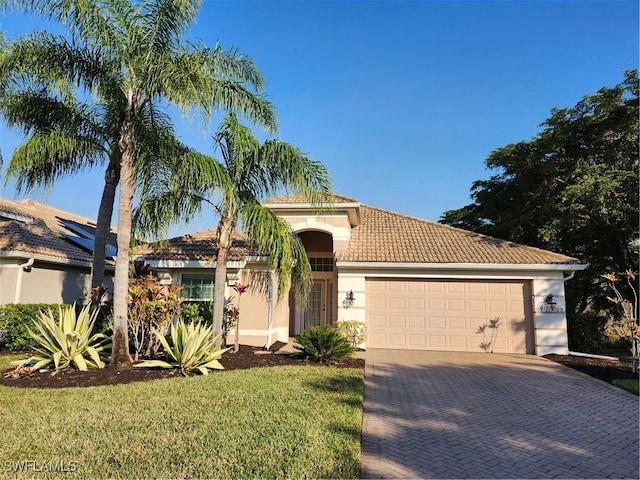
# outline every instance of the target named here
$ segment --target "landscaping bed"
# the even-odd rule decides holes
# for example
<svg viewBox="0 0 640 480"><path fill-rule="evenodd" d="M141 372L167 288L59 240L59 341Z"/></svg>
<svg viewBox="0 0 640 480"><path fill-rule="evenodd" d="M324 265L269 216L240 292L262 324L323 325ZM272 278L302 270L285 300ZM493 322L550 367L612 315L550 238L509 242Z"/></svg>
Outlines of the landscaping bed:
<svg viewBox="0 0 640 480"><path fill-rule="evenodd" d="M180 376L179 372L173 369L149 368L136 368L126 371L116 371L105 367L105 369L90 369L85 372L80 372L74 369L66 369L54 375L49 372L36 372L29 376L20 378L0 378L0 385L17 387L52 388L77 387L85 387L102 385L121 384ZM273 345L269 353L264 352L263 348L241 345L237 354L231 351L224 353L220 361L226 370L238 370L259 367L314 365L319 365L313 361L292 357L291 355L274 353L285 344L279 342ZM364 359L354 358L343 358L332 362L331 365L338 368L364 368ZM216 375L223 372L213 371L209 375Z"/></svg>
<svg viewBox="0 0 640 480"><path fill-rule="evenodd" d="M639 375L632 372L632 362L629 360L619 360L619 361L602 358L597 358L568 355L549 354L544 357L548 359L589 375L612 384L614 380L629 379L637 379Z"/></svg>

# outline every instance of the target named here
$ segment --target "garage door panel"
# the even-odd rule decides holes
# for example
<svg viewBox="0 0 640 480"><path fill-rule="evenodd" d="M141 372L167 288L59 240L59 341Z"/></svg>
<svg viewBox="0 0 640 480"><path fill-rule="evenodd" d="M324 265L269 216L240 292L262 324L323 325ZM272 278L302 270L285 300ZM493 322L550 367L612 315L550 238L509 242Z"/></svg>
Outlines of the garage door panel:
<svg viewBox="0 0 640 480"><path fill-rule="evenodd" d="M464 351L483 351L481 343L490 341L494 352L533 353L533 328L526 302L528 288L525 281L482 281L367 279L366 283L368 339L367 346L374 348L396 348ZM484 335L478 329L494 318L500 318L500 325L497 330L486 328Z"/></svg>
<svg viewBox="0 0 640 480"><path fill-rule="evenodd" d="M487 306L485 300L481 299L469 299L467 303L468 303L468 311L471 312L486 312L487 310Z"/></svg>
<svg viewBox="0 0 640 480"><path fill-rule="evenodd" d="M387 308L390 310L399 310L404 311L406 308L406 299L401 297L402 298L396 297L389 297L387 300Z"/></svg>
<svg viewBox="0 0 640 480"><path fill-rule="evenodd" d="M463 317L455 317L451 316L453 317L449 317L448 326L449 330L466 330L468 329L467 324L467 319Z"/></svg>
<svg viewBox="0 0 640 480"><path fill-rule="evenodd" d="M427 320L425 316L409 316L408 319L408 327L413 329L414 328L424 329L427 325Z"/></svg>
<svg viewBox="0 0 640 480"><path fill-rule="evenodd" d="M447 303L447 307L448 311L456 311L463 312L467 310L467 302L463 299L448 299L446 303Z"/></svg>
<svg viewBox="0 0 640 480"><path fill-rule="evenodd" d="M446 327L446 317L442 316L429 316L428 326L432 329L445 329Z"/></svg>
<svg viewBox="0 0 640 480"><path fill-rule="evenodd" d="M424 298L417 298L413 297L408 299L408 308L412 310L417 310L424 311L426 306L426 299Z"/></svg>

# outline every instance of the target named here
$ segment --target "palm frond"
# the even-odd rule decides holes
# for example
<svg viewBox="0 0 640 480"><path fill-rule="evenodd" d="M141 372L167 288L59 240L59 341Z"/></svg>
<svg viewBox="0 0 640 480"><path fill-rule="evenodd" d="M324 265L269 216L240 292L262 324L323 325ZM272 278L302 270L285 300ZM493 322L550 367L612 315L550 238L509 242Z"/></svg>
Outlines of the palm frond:
<svg viewBox="0 0 640 480"><path fill-rule="evenodd" d="M157 0L141 2L142 21L145 26L145 37L144 42L148 47L148 55L153 56L172 50L188 27L193 21L201 5L202 0Z"/></svg>
<svg viewBox="0 0 640 480"><path fill-rule="evenodd" d="M255 201L245 205L241 212L240 218L244 231L251 243L257 250L269 255L270 265L278 279L278 300L282 300L290 285L297 299L303 301L307 296L311 280L311 269L306 252L301 240L284 220L277 216L269 209Z"/></svg>
<svg viewBox="0 0 640 480"><path fill-rule="evenodd" d="M91 139L69 135L64 132L53 131L46 133L33 135L24 143L14 150L6 172L6 179L15 178L18 191L29 191L41 185L51 187L55 181L67 175L71 175L87 167L100 163L105 157L103 148Z"/></svg>

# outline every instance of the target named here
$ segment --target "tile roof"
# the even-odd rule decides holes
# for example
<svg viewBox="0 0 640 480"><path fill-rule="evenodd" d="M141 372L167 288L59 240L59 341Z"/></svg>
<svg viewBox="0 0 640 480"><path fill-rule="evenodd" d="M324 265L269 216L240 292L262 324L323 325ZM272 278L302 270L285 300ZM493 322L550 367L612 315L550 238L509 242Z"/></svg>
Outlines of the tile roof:
<svg viewBox="0 0 640 480"><path fill-rule="evenodd" d="M186 261L190 260L205 261L215 261L216 257L215 244L214 237L215 239L216 229L208 230L173 238L165 241L152 243L134 248L132 254L138 256L143 256L147 259L152 260L173 260ZM257 255L258 253L250 250L245 238L242 234L237 234L233 241L229 256L229 261L240 261L245 259L249 255Z"/></svg>
<svg viewBox="0 0 640 480"><path fill-rule="evenodd" d="M344 262L462 264L578 264L577 259L548 251L526 246L448 226L360 204L361 224L353 228L347 249L336 254L337 261ZM136 248L134 253L150 259L179 260L215 260L214 242L215 229L213 229ZM242 260L249 254L254 254L241 234L234 242L230 260ZM272 204L288 204L299 203L303 209L306 201L302 196L289 195L270 199L264 203ZM335 203L358 203L356 199L334 194Z"/></svg>
<svg viewBox="0 0 640 480"><path fill-rule="evenodd" d="M360 225L352 229L350 242L346 250L337 254L337 261L342 262L434 263L541 264L572 264L579 263L577 259L547 251L510 242L452 227L364 205L361 205L360 210L362 220Z"/></svg>
<svg viewBox="0 0 640 480"><path fill-rule="evenodd" d="M292 204L299 203L304 204L308 203L306 199L303 195L297 194L291 194L289 195L269 198L264 201L265 204ZM357 200L343 195L333 194L333 203L358 203Z"/></svg>
<svg viewBox="0 0 640 480"><path fill-rule="evenodd" d="M69 240L65 235L77 237L77 233L63 225L63 221L83 230L92 235L95 231L95 222L88 218L81 216L32 200L23 200L17 201L0 198L0 252L23 252L27 254L35 254L50 257L54 263L56 259L84 262L91 264L91 251ZM109 243L115 246L115 235L112 233Z"/></svg>

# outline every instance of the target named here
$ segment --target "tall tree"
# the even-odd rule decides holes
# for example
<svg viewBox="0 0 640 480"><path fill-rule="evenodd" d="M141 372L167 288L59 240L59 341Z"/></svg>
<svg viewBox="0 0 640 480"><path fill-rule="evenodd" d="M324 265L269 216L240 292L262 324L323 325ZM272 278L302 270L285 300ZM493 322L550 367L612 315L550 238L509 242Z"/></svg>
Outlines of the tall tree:
<svg viewBox="0 0 640 480"><path fill-rule="evenodd" d="M8 124L23 131L26 140L12 153L6 174L5 183L14 178L18 191L30 192L40 186L51 188L56 180L75 173L82 169L106 162L105 181L96 223L94 246L92 254L91 285L95 287L103 284L107 245L117 184L119 180L119 158L117 120L109 111L117 111L117 106L94 105L82 102L69 94L73 87L66 84L64 93L56 86L61 79L35 79L38 84L32 85L28 76L27 66L15 60L9 49L0 58L0 69L5 75L0 81L4 87L0 92L0 113ZM30 40L23 40L14 45L19 48Z"/></svg>
<svg viewBox="0 0 640 480"><path fill-rule="evenodd" d="M221 160L202 155L199 162L182 162L168 168L165 175L156 176L157 181L142 198L135 217L137 225L144 231L155 232L155 236L161 236L173 222L189 220L205 206L210 206L219 218L213 243L216 254L213 315L214 331L221 333L229 252L239 225L249 244L256 249L269 255L271 267L278 277L278 294L281 299L291 284L298 299L306 296L311 279L311 271L304 247L299 238L286 223L260 202L264 199L283 190L304 195L311 204L319 206L331 199L331 188L328 171L323 165L310 159L292 145L272 139L261 144L250 129L240 124L232 112L224 118L214 137L214 143Z"/></svg>
<svg viewBox="0 0 640 480"><path fill-rule="evenodd" d="M595 94L586 96L572 108L554 109L543 125L544 129L529 141L511 144L493 151L486 161L487 167L499 172L488 179L475 182L472 188L473 203L460 209L445 212L440 222L577 257L591 265L589 269L578 274L568 285L569 310L579 314L588 307L599 309L608 307L600 275L606 271L621 272L638 263L638 225L639 209L638 186L638 148L639 142L638 71L628 70L623 82L612 88L602 88Z"/></svg>
<svg viewBox="0 0 640 480"><path fill-rule="evenodd" d="M164 104L173 104L187 112L196 108L208 119L212 109L221 108L239 111L255 122L266 127L275 128L275 117L271 105L257 94L263 87L263 80L252 61L233 52L225 52L219 47L211 49L199 44L186 41L183 36L198 12L202 0L96 0L89 2L34 0L28 1L0 0L0 5L47 16L67 25L74 40L72 50L61 53L56 45L69 44L61 38L49 45L35 46L28 54L35 68L39 64L42 74L52 68L60 68L60 75L96 94L106 104L122 102L123 108L119 111L118 138L120 185L116 268L114 279L114 330L111 366L117 369L131 368L127 331L127 293L135 171L154 159L141 160L144 132L147 119L157 118Z"/></svg>

